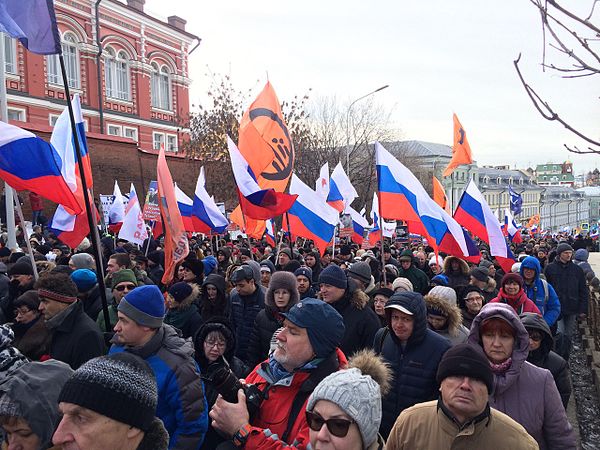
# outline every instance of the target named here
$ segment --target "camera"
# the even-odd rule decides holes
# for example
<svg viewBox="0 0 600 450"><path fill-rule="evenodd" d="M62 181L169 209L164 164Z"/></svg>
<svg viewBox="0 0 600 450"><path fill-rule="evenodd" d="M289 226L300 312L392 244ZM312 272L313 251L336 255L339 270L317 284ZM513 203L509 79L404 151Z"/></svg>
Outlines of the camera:
<svg viewBox="0 0 600 450"><path fill-rule="evenodd" d="M234 403L238 402L238 390L242 388L246 396L246 404L250 417L253 417L256 412L258 412L261 403L264 398L263 392L255 385L243 385L232 371L228 365L220 362L216 362L209 365L203 378L212 383L217 391L227 402Z"/></svg>

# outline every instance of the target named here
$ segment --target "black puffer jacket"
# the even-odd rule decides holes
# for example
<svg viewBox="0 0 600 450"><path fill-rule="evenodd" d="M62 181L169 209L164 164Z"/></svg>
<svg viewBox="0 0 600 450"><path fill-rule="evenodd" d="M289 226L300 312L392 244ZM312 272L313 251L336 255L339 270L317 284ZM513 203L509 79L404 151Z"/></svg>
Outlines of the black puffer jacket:
<svg viewBox="0 0 600 450"><path fill-rule="evenodd" d="M348 287L343 297L339 300L329 304L343 317L345 328L345 333L339 348L349 357L360 350L371 347L375 335L380 327L380 321L375 312L368 306L369 298L363 291L359 289L355 281L348 278Z"/></svg>
<svg viewBox="0 0 600 450"><path fill-rule="evenodd" d="M444 260L443 269L443 273L447 276L448 280L448 286L456 289L462 286L465 286L469 284L469 268L467 263L463 260L454 256L449 256ZM458 270L452 270L452 261L457 261L459 265Z"/></svg>
<svg viewBox="0 0 600 450"><path fill-rule="evenodd" d="M265 295L265 309L261 310L257 315L254 324L254 329L251 335L247 353L248 354L247 363L249 367L254 367L259 363L267 359L269 353L271 340L275 331L282 326L283 320L279 313L285 313L294 305L299 301L296 278L293 273L281 271L273 273L268 288ZM278 289L287 289L290 293L290 299L286 307L281 309L276 306L274 298L274 292Z"/></svg>
<svg viewBox="0 0 600 450"><path fill-rule="evenodd" d="M583 270L577 265L570 261L566 264L560 261L559 256L557 256L554 261L547 266L545 270L546 279L554 288L560 300L562 315L584 314L588 314L588 301L589 293Z"/></svg>
<svg viewBox="0 0 600 450"><path fill-rule="evenodd" d="M215 318L203 324L194 338L195 359L200 368L204 385L208 409L212 408L217 398L218 393L215 387L215 383L211 376L217 368L226 367L230 368L236 378L245 378L251 370L241 360L234 356L235 342L235 338L228 321L224 318ZM217 331L223 335L226 341L226 347L223 356L212 364L207 360L204 354L204 341L207 335L213 331ZM213 429L210 420L208 430L201 448L202 449L212 450L226 440Z"/></svg>
<svg viewBox="0 0 600 450"><path fill-rule="evenodd" d="M223 276L216 274L209 274L204 280L202 284L202 291L199 304L199 310L203 321L206 322L216 317L222 317L229 318L231 313L230 301L225 289L225 280ZM217 298L213 301L209 300L206 287L209 284L215 286L217 290Z"/></svg>
<svg viewBox="0 0 600 450"><path fill-rule="evenodd" d="M265 289L257 283L255 293L245 296L241 296L236 289L232 290L230 295L231 301L231 322L236 338L236 344L235 355L243 361L248 361L248 349L249 343L254 327L254 322L258 314L264 307Z"/></svg>
<svg viewBox="0 0 600 450"><path fill-rule="evenodd" d="M426 316L427 312L424 300L421 294L414 292L402 292L392 295L386 306L386 316L388 327L380 329L374 340L374 349L390 364L393 375L392 386L389 393L382 399L382 408L383 416L380 428L380 432L386 439L399 414L405 409L418 403L435 399L438 395L438 385L436 381L437 368L443 355L450 347L450 341L428 328ZM395 304L399 305L413 313L413 331L404 348L390 325L391 309L387 307Z"/></svg>
<svg viewBox="0 0 600 450"><path fill-rule="evenodd" d="M532 329L540 331L543 335L543 339L539 348L534 351L530 351L527 360L531 363L542 368L548 369L552 374L563 404L566 410L572 390L568 365L564 359L552 350L554 342L550 329L544 319L537 314L531 313L526 313L521 316L521 320L523 324L528 331Z"/></svg>

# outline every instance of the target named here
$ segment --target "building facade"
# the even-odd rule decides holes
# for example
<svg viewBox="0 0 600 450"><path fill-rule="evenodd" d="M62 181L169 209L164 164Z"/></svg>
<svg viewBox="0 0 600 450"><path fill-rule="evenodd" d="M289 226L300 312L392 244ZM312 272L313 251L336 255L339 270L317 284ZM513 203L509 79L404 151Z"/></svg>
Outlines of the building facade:
<svg viewBox="0 0 600 450"><path fill-rule="evenodd" d="M574 187L575 183L575 179L573 171L572 162L566 161L561 164L550 163L537 165L535 171L536 181L539 186L567 186Z"/></svg>
<svg viewBox="0 0 600 450"><path fill-rule="evenodd" d="M589 187L584 187L577 190L578 192L582 192L590 202L589 207L589 217L590 225L597 224L595 225L600 225L600 186L587 186Z"/></svg>
<svg viewBox="0 0 600 450"><path fill-rule="evenodd" d="M129 0L125 3L117 0L55 0L55 8L70 92L80 94L88 135L106 135L110 139L134 141L141 151L156 152L163 144L167 152L178 153L187 135L184 124L189 115L189 89L188 56L200 42L199 38L185 30L185 20L173 15L165 22L152 17L144 12L144 0ZM58 57L54 55L46 57L29 52L17 41L5 36L7 91L10 122L33 131L49 131L64 108L66 100Z"/></svg>
<svg viewBox="0 0 600 450"><path fill-rule="evenodd" d="M540 213L540 228L551 232L570 231L574 229L581 228L582 224L589 223L590 217L590 200L581 191L565 186L549 186L545 188L541 198Z"/></svg>

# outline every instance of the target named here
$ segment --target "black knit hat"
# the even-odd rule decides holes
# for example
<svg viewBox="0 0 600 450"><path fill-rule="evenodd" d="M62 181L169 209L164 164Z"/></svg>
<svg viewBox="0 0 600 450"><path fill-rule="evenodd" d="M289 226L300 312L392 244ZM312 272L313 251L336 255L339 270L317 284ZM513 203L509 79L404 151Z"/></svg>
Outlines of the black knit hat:
<svg viewBox="0 0 600 450"><path fill-rule="evenodd" d="M136 356L129 353L122 352L93 359L82 365L71 377L62 388L58 401L75 404L91 410L114 420L145 431L149 430L154 419L158 400L156 380L152 371L145 361Z"/></svg>
<svg viewBox="0 0 600 450"><path fill-rule="evenodd" d="M8 276L17 275L32 275L33 277L33 270L32 266L29 262L23 261L19 261L21 262L17 262L13 265L12 265L8 271Z"/></svg>
<svg viewBox="0 0 600 450"><path fill-rule="evenodd" d="M463 343L451 347L443 356L438 366L436 380L439 385L445 378L452 376L467 376L481 381L487 386L488 394L492 392L494 384L494 378L492 370L488 360L484 354L482 348Z"/></svg>

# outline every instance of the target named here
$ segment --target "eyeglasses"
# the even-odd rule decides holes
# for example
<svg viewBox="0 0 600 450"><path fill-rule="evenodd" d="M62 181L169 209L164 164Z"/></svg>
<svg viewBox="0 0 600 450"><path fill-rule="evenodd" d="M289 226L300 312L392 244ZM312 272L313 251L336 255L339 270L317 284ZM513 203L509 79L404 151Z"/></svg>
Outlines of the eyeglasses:
<svg viewBox="0 0 600 450"><path fill-rule="evenodd" d="M534 341L537 342L539 342L543 340L543 336L538 332L530 332L529 334L529 338Z"/></svg>
<svg viewBox="0 0 600 450"><path fill-rule="evenodd" d="M210 348L216 347L218 349L223 349L226 347L226 343L215 341L204 341L204 345Z"/></svg>
<svg viewBox="0 0 600 450"><path fill-rule="evenodd" d="M469 303L472 302L479 300L481 300L484 298L481 296L475 296L473 297L465 298L465 302Z"/></svg>
<svg viewBox="0 0 600 450"><path fill-rule="evenodd" d="M342 438L348 434L349 428L355 422L352 420L337 418L331 418L326 420L317 413L309 411L306 411L306 419L309 426L313 431L320 431L323 425L326 424L328 431L334 436Z"/></svg>
<svg viewBox="0 0 600 450"><path fill-rule="evenodd" d="M114 288L116 290L120 292L122 292L125 290L126 290L130 291L138 287L132 284L128 284L126 285L119 285Z"/></svg>

